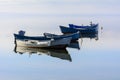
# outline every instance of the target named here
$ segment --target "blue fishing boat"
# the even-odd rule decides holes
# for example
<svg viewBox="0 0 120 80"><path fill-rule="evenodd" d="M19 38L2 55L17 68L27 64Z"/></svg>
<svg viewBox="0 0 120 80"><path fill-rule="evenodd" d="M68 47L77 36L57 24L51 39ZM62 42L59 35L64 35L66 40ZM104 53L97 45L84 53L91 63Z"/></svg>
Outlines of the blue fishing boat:
<svg viewBox="0 0 120 80"><path fill-rule="evenodd" d="M93 34L98 33L98 28L93 28L95 29L91 28L93 29L89 28L85 29L87 28L84 28L80 29L82 28L73 28L62 26L60 26L60 29L62 33L66 34L71 33L75 33L79 31L81 35L82 34L91 34L92 33Z"/></svg>
<svg viewBox="0 0 120 80"><path fill-rule="evenodd" d="M80 35L79 30L78 32L69 34L58 35L49 33L44 33L44 36L48 38L60 39L63 38L72 37L72 41L78 40L80 37Z"/></svg>
<svg viewBox="0 0 120 80"><path fill-rule="evenodd" d="M70 24L69 25L70 29L71 28L84 29L96 29L98 26L98 24L93 24L91 21L90 25L84 26L85 25L78 26L80 25Z"/></svg>
<svg viewBox="0 0 120 80"><path fill-rule="evenodd" d="M92 23L88 26L82 26L84 25L80 26L72 24L69 24L69 27L61 26L60 25L61 32L65 34L70 33L74 33L80 31L81 34L92 34L90 33L94 34L98 32L98 24L94 24L91 22Z"/></svg>

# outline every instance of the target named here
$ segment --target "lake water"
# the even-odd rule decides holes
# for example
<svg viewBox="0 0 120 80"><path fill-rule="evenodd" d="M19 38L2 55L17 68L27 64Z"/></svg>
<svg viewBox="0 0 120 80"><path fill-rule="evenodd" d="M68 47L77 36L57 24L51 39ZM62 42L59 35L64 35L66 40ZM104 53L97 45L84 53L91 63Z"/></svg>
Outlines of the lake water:
<svg viewBox="0 0 120 80"><path fill-rule="evenodd" d="M41 80L39 79L46 80L119 80L120 78L119 73L120 75L120 34L119 29L120 23L117 21L120 21L120 17L118 16L104 16L99 17L97 16L93 18L94 17L87 17L83 16L75 17L77 16L69 17L71 16L61 18L61 16L56 17L56 16L49 17L33 16L25 16L27 17L22 16L20 17L17 16L13 17L4 17L8 19L0 19L1 23L0 25L2 29L0 31L1 38L0 53L0 65L1 63L0 70L0 78L3 80ZM56 52L44 51L45 50L40 51L37 49L32 51L32 49L23 49L23 54L18 52L20 51L22 52L18 47L18 51L17 53L13 50L15 49L13 33L18 33L16 32L20 30L24 30L26 31L26 35L42 35L44 31L45 32L49 32L59 34L61 34L59 27L59 25L63 25L67 26L69 24L67 23L82 24L88 25L91 20L95 23L99 23L99 27L103 27L103 30L99 30L98 40L87 38L83 38L78 40L80 48L80 49L71 48L67 48L67 52L64 52L67 54L60 55L60 51ZM59 57L64 56L62 59ZM32 52L36 52L34 53L32 55Z"/></svg>
<svg viewBox="0 0 120 80"><path fill-rule="evenodd" d="M118 15L68 15L64 14L56 15L44 15L34 14L36 15L28 14L6 13L0 13L0 28L1 26L0 33L1 38L0 41L1 42L0 49L0 79L3 80L120 80L120 30L120 16ZM67 48L66 51L60 52L61 51L56 51L32 49L25 49L17 48L17 52L15 51L15 47L13 33L17 33L20 30L24 30L26 31L26 35L41 35L45 32L48 32L57 34L61 34L59 27L59 25L63 25L66 26L70 23L81 25L81 24L88 25L91 20L94 23L99 23L99 28L103 27L103 30L99 29L98 40L87 38L83 38L78 40L80 49L71 48Z"/></svg>

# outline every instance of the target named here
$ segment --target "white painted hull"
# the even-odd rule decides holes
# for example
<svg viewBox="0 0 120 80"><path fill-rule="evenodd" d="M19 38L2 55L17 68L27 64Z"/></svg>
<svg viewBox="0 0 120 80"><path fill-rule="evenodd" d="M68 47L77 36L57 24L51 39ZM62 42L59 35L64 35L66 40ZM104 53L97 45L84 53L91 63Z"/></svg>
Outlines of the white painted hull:
<svg viewBox="0 0 120 80"><path fill-rule="evenodd" d="M48 47L57 48L61 47L59 48L66 47L66 45L69 45L71 40L71 37L67 38L65 38L57 40L51 40L53 39L44 41L32 40L25 40L27 41L23 40L16 40L16 44L17 46L28 47L34 47L47 48Z"/></svg>
<svg viewBox="0 0 120 80"><path fill-rule="evenodd" d="M16 40L16 42L17 46L28 47L44 47L49 46L50 42L49 44L49 41L43 42L44 41L41 42L34 40L22 41L24 40Z"/></svg>

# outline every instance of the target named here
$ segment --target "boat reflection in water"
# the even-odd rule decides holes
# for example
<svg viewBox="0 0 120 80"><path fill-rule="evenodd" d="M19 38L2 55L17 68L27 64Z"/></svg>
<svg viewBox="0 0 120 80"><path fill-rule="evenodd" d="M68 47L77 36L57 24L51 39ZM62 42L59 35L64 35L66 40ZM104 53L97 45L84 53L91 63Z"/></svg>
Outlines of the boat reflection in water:
<svg viewBox="0 0 120 80"><path fill-rule="evenodd" d="M80 50L79 41L72 41L68 46L68 48L72 48Z"/></svg>
<svg viewBox="0 0 120 80"><path fill-rule="evenodd" d="M98 37L98 33L94 33L96 34L81 34L81 37L79 38L88 38L98 40L99 38Z"/></svg>
<svg viewBox="0 0 120 80"><path fill-rule="evenodd" d="M37 48L33 48L23 47L15 46L14 51L16 53L22 54L27 53L31 54L29 55L36 54L40 55L45 54L49 56L59 58L65 60L67 60L71 62L72 60L70 55L66 49L54 50L56 49L45 49Z"/></svg>

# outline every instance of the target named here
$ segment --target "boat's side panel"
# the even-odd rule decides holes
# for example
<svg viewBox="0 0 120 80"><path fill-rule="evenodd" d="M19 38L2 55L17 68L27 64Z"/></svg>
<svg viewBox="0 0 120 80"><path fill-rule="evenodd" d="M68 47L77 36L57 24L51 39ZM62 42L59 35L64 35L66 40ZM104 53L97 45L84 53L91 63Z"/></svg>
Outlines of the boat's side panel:
<svg viewBox="0 0 120 80"><path fill-rule="evenodd" d="M66 38L65 38L57 40L51 40L51 46L58 45L69 45L71 41L72 38L70 37Z"/></svg>
<svg viewBox="0 0 120 80"><path fill-rule="evenodd" d="M82 25L80 26L72 24L69 24L69 28L81 28L88 29L86 28L91 29L93 29L98 27L98 24L91 24L88 26L84 26Z"/></svg>
<svg viewBox="0 0 120 80"><path fill-rule="evenodd" d="M67 37L69 38L65 38L56 40L52 39L54 40L43 41L31 40L16 40L16 44L17 46L28 47L33 47L46 48L66 48L68 44L69 46L71 39L71 37Z"/></svg>
<svg viewBox="0 0 120 80"><path fill-rule="evenodd" d="M16 42L17 46L28 47L48 47L50 45L49 41L43 42L31 41L26 41L20 40L16 40Z"/></svg>
<svg viewBox="0 0 120 80"><path fill-rule="evenodd" d="M95 28L96 29L78 29L72 28L61 26L60 25L61 32L65 34L70 33L75 33L79 31L81 33L79 34L84 34L97 33L99 31Z"/></svg>
<svg viewBox="0 0 120 80"><path fill-rule="evenodd" d="M88 28L90 26L80 26L72 24L69 24L69 27L72 28Z"/></svg>
<svg viewBox="0 0 120 80"><path fill-rule="evenodd" d="M80 37L80 35L79 30L78 32L69 34L63 35L62 39L63 38L67 37L71 37L73 41L74 40L78 40Z"/></svg>
<svg viewBox="0 0 120 80"><path fill-rule="evenodd" d="M75 33L79 30L75 29L62 26L60 26L60 28L61 32L66 34L69 33Z"/></svg>
<svg viewBox="0 0 120 80"><path fill-rule="evenodd" d="M78 31L77 33L65 34L61 35L57 35L49 33L44 33L45 36L49 38L60 39L70 37L72 37L72 40L78 40L80 37L80 33Z"/></svg>
<svg viewBox="0 0 120 80"><path fill-rule="evenodd" d="M26 40L38 40L42 41L46 40L50 40L50 38L47 38L43 36L33 36L35 37L29 36L22 36L18 34L14 34L15 39Z"/></svg>

